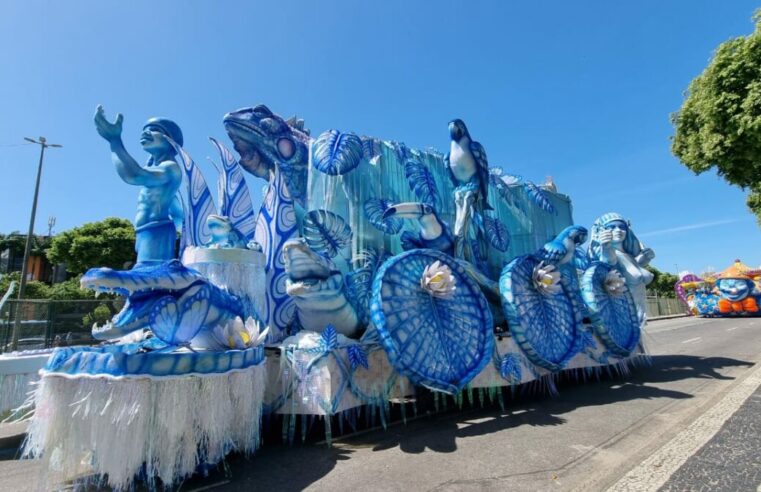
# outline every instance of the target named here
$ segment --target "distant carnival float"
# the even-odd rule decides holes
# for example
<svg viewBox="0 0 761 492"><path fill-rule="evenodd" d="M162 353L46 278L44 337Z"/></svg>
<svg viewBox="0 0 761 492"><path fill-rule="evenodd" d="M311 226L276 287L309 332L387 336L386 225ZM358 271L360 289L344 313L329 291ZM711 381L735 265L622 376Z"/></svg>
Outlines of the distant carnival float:
<svg viewBox="0 0 761 492"><path fill-rule="evenodd" d="M761 269L752 269L739 260L735 260L734 264L718 274L705 274L701 276L686 274L676 283L675 288L677 295L688 307L694 315L705 317L757 316L761 315Z"/></svg>
<svg viewBox="0 0 761 492"><path fill-rule="evenodd" d="M309 416L321 416L329 438L332 417L354 419L363 411L387 420L391 405L406 406L423 387L439 398L477 393L480 398L500 399L503 388L541 380L553 388L554 375L566 370L624 369L645 356L639 334L645 321L645 286L653 279L646 267L655 254L640 242L627 219L615 213L602 214L589 231L573 223L570 198L557 192L551 181L541 186L489 165L485 151L459 118L448 123L449 153L411 149L402 144L331 129L313 138L300 119L285 120L262 105L226 114L223 123L238 158L216 139L210 139L220 156L217 203L196 164L184 149L179 125L163 117L148 120L139 140L150 159L142 166L126 151L121 138L122 115L111 124L99 106L95 116L96 131L108 142L117 172L126 183L140 187L136 225L137 264L131 270L91 269L82 278L82 287L126 296L125 308L105 325L92 328L101 346L56 349L43 369L25 453L42 459L50 482L86 476L116 488L129 488L139 476L151 485L176 483L202 466L216 464L232 451L251 453L259 446L263 414L280 417L283 433L290 440ZM245 174L268 182L261 209L255 214ZM177 231L182 231L180 251L174 251Z"/></svg>

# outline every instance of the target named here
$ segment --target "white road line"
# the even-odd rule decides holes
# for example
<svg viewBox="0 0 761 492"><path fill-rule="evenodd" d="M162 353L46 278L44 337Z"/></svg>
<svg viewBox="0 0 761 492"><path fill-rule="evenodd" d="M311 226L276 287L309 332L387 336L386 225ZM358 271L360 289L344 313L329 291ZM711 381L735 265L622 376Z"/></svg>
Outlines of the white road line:
<svg viewBox="0 0 761 492"><path fill-rule="evenodd" d="M680 342L684 344L686 343L690 343L702 340L702 337L696 337Z"/></svg>
<svg viewBox="0 0 761 492"><path fill-rule="evenodd" d="M607 492L638 491L655 491L665 484L672 474L676 471L696 452L718 432L726 421L754 392L761 384L761 365L756 365L754 371L742 381L735 386L724 398L693 422L673 439L629 472L610 488Z"/></svg>
<svg viewBox="0 0 761 492"><path fill-rule="evenodd" d="M726 330L727 332L732 331L738 328L739 327L735 326L730 328L729 328Z"/></svg>

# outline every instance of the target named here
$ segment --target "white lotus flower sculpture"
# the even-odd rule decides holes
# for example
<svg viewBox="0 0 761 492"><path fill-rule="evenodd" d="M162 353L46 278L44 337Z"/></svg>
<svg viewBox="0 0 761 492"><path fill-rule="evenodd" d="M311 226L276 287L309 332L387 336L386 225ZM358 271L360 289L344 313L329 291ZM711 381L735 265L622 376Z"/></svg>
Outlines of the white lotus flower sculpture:
<svg viewBox="0 0 761 492"><path fill-rule="evenodd" d="M626 284L624 279L620 273L616 270L611 270L606 276L604 283L606 291L611 295L616 296L622 295L626 290Z"/></svg>
<svg viewBox="0 0 761 492"><path fill-rule="evenodd" d="M252 317L247 318L245 325L241 317L237 317L222 325L218 325L214 328L213 333L214 339L221 345L230 349L235 349L242 350L248 348L257 346L263 343L269 331L269 326L261 332L261 322L256 320Z"/></svg>
<svg viewBox="0 0 761 492"><path fill-rule="evenodd" d="M547 295L555 295L561 291L560 278L560 274L554 265L542 262L534 268L532 277L535 288L541 293Z"/></svg>
<svg viewBox="0 0 761 492"><path fill-rule="evenodd" d="M431 295L438 298L447 299L453 296L456 289L456 280L452 273L451 269L446 265L437 260L426 267L420 281L420 286Z"/></svg>

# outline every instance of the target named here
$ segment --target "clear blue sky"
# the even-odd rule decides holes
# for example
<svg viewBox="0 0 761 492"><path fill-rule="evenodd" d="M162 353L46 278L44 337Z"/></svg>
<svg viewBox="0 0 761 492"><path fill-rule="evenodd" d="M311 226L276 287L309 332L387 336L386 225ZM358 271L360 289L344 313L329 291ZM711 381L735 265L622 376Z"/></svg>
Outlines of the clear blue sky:
<svg viewBox="0 0 761 492"><path fill-rule="evenodd" d="M539 182L551 174L562 192L572 195L576 223L588 226L601 213L615 210L631 218L635 232L656 251L655 265L663 270L725 268L736 256L755 267L761 264L761 232L744 204L744 194L713 175L692 176L669 153L670 113L678 109L689 81L704 68L715 46L728 38L751 32L755 2L677 1L597 2L415 1L347 2L161 1L5 1L0 19L0 168L0 231L27 230L38 148L18 145L24 137L43 135L65 148L50 151L43 176L36 232L45 233L48 215L57 216L57 231L109 216L134 217L136 189L121 182L111 165L107 144L96 135L91 118L97 104L103 104L110 118L123 111L125 143L140 161L144 158L137 142L143 122L152 115L168 116L181 123L189 152L212 178L211 167L202 161L213 152L206 136L226 138L220 120L226 111L262 102L281 115L299 114L314 134L333 128L407 142L408 146L447 148L447 121L463 117L475 138L484 144L492 164ZM249 179L254 196L260 196L262 180Z"/></svg>

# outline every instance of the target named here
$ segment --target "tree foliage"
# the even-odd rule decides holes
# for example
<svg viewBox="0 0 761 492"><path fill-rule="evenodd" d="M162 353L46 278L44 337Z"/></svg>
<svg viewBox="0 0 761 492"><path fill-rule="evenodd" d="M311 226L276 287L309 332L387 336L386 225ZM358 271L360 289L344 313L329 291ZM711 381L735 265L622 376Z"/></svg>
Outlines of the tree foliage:
<svg viewBox="0 0 761 492"><path fill-rule="evenodd" d="M45 299L49 298L49 293L50 287L43 282L37 281L29 281L26 286L25 293L25 299ZM2 297L9 289L11 282L15 281L17 283L16 288L11 298L15 298L18 294L18 284L20 283L21 273L19 272L14 272L0 277L0 297Z"/></svg>
<svg viewBox="0 0 761 492"><path fill-rule="evenodd" d="M124 268L125 263L134 262L136 256L134 251L135 231L129 220L111 217L98 222L88 223L57 235L53 238L50 248L47 253L48 258L53 264L66 263L68 272L76 275L84 273L87 269L95 267L109 267L117 269Z"/></svg>
<svg viewBox="0 0 761 492"><path fill-rule="evenodd" d="M752 34L729 40L719 46L705 70L691 82L684 102L680 110L671 116L676 131L672 139L672 152L684 165L697 174L714 169L730 183L750 190L748 205L761 220L761 9L754 14L755 29Z"/></svg>
<svg viewBox="0 0 761 492"><path fill-rule="evenodd" d="M25 291L24 299L42 299L65 300L91 300L95 298L94 291L79 288L79 276L68 280L51 285L38 281L28 281ZM18 295L18 285L21 277L20 272L14 272L0 277L0 296L7 292L11 282L16 280L17 284L13 297L14 298Z"/></svg>
<svg viewBox="0 0 761 492"><path fill-rule="evenodd" d="M654 279L647 287L649 294L660 297L675 298L675 292L674 288L676 283L678 280L678 276L667 272L663 272L652 266L646 268L654 274Z"/></svg>

